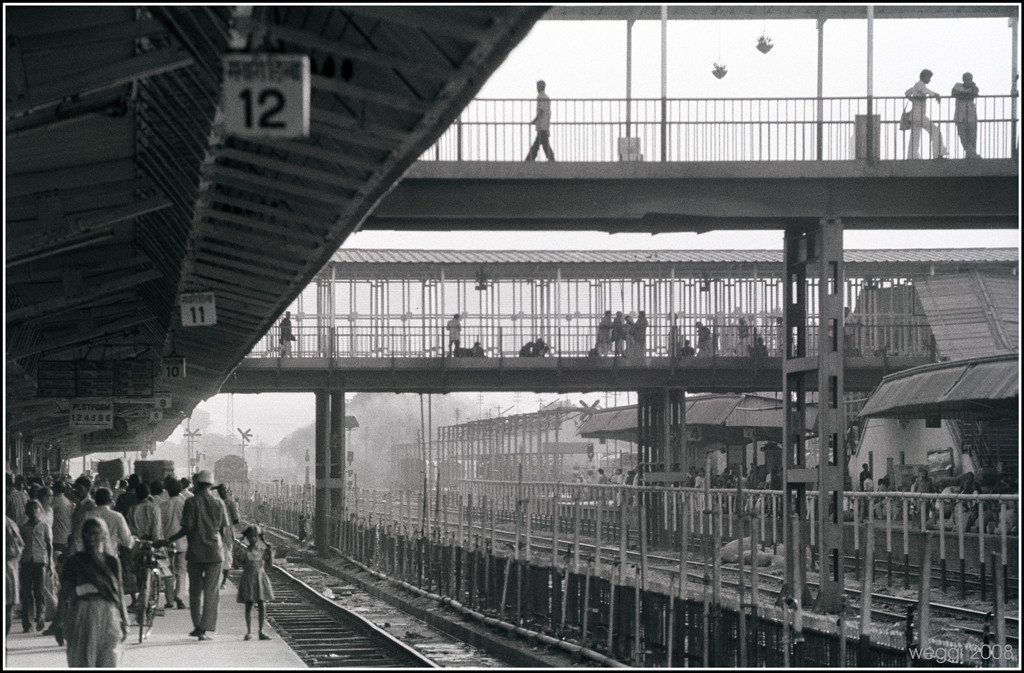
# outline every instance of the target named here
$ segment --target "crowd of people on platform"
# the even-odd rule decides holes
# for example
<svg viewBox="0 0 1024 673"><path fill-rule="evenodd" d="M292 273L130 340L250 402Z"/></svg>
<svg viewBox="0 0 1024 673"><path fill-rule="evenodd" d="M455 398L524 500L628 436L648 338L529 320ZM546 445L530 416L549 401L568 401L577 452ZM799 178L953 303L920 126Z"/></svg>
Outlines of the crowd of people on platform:
<svg viewBox="0 0 1024 673"><path fill-rule="evenodd" d="M191 479L170 477L145 483L136 473L113 484L83 475L71 482L69 477L6 475L5 560L6 633L10 632L13 619L20 618L23 632L53 636L59 645L65 646L70 667L119 667L139 596L139 554L143 547L156 548L162 586L152 589L164 595L164 609L185 609L185 588L194 629L189 635L205 641L216 628L219 596L232 566L243 568L237 600L246 605L247 641L251 638L251 606L256 602L259 613L259 638L264 639L265 602L273 597L264 566L272 562L272 551L257 527L246 528L241 543L234 536L239 521L237 501L225 483L214 488L211 471L202 469Z"/></svg>

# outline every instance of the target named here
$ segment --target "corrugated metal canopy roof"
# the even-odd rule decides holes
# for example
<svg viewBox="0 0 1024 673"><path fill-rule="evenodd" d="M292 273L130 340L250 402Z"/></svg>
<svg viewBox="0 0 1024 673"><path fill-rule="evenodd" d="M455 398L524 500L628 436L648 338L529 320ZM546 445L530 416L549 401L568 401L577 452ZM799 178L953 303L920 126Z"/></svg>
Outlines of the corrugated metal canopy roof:
<svg viewBox="0 0 1024 673"><path fill-rule="evenodd" d="M662 278L680 278L695 274L707 274L717 277L748 277L755 273L760 277L782 273L782 254L781 250L494 250L401 250L339 249L319 274L320 278L351 279L418 279L439 277L442 268L448 280L467 280L475 278L482 270L491 280L509 280L519 278ZM978 270L994 276L1001 274L1015 282L1014 273L1019 265L1019 251L1015 248L849 250L843 256L849 277L918 277Z"/></svg>
<svg viewBox="0 0 1024 673"><path fill-rule="evenodd" d="M1019 355L1014 353L969 360L954 361L923 366L886 376L860 412L861 417L952 417L997 418L1019 413Z"/></svg>
<svg viewBox="0 0 1024 673"><path fill-rule="evenodd" d="M1019 319L1019 278L1015 276L993 276L973 270L968 273L920 277L914 284L936 341L936 349L941 356L956 359L985 356L1018 349Z"/></svg>
<svg viewBox="0 0 1024 673"><path fill-rule="evenodd" d="M704 395L688 397L685 422L688 427L741 429L750 428L762 430L763 438L774 439L783 426L784 414L782 401L772 398L748 394L728 394L724 395ZM633 405L597 411L579 427L578 435L585 438L615 439L634 442L638 442L637 417L637 407ZM812 431L817 427L817 405L807 405L806 429ZM707 441L717 441L733 435L719 434L708 434Z"/></svg>
<svg viewBox="0 0 1024 673"><path fill-rule="evenodd" d="M332 256L331 262L338 265L365 264L441 264L445 265L466 264L539 264L648 263L731 263L782 264L782 250L619 250L597 251L567 250L453 250L351 249L341 248ZM1015 248L961 248L957 249L920 249L844 250L844 264L875 263L998 263L1013 264L1019 262L1019 250Z"/></svg>
<svg viewBox="0 0 1024 673"><path fill-rule="evenodd" d="M273 324L377 202L450 123L548 8L544 6L253 5L247 10L230 6L39 5L5 6L6 59L5 176L6 405L8 428L42 449L52 445L65 456L103 450L113 440L131 451L167 437L198 403L216 393L232 369ZM218 118L225 53L238 52L308 55L311 69L309 137L294 139L248 138L226 134ZM129 360L152 366L155 392L171 394L171 407L161 420L151 421L151 403L115 402L114 416L124 422L116 434L70 428L67 398L36 399L40 360ZM211 291L216 297L216 324L182 327L179 295ZM186 357L187 377L166 378L160 358L171 355ZM84 448L86 434L103 441Z"/></svg>

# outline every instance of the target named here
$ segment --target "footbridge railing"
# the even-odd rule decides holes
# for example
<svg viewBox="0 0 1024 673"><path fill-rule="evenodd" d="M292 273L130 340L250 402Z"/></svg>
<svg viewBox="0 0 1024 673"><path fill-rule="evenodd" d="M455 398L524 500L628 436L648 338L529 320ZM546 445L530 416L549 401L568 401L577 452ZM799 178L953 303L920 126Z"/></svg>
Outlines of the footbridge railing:
<svg viewBox="0 0 1024 673"><path fill-rule="evenodd" d="M446 327L347 325L333 327L301 326L292 328L295 338L288 353L289 357L402 358L447 357L667 357L780 357L783 351L785 335L773 320L760 325L718 324L705 323L708 331L703 340L695 323L649 326L644 336L600 337L595 326L581 324L555 327L543 321L523 320L520 324L507 326L467 323L462 328L458 351L454 350ZM870 324L847 325L844 329L844 352L850 356L878 357L893 356L935 358L935 346L930 327L922 321L916 322L903 315L900 321L877 320ZM255 358L278 357L282 355L280 329L275 327L257 343L248 356ZM818 326L809 326L805 336L808 356L817 352ZM536 346L538 337L545 343L538 351ZM534 346L533 352L523 351L531 342Z"/></svg>
<svg viewBox="0 0 1024 673"><path fill-rule="evenodd" d="M913 131L901 131L899 121L908 100L902 97L837 97L820 99L806 98L639 99L552 99L550 142L558 162L662 161L666 162L785 161L844 161L867 158L869 104L873 121L870 132L874 158L881 160L909 159L908 147ZM535 99L479 99L472 101L437 142L419 158L428 161L523 161L534 139ZM1017 96L978 96L977 100L977 150L983 159L1004 159L1018 156ZM926 116L938 126L951 158L965 157L954 120L955 100L945 95L940 101L928 100ZM928 139L922 136L923 158L931 158Z"/></svg>

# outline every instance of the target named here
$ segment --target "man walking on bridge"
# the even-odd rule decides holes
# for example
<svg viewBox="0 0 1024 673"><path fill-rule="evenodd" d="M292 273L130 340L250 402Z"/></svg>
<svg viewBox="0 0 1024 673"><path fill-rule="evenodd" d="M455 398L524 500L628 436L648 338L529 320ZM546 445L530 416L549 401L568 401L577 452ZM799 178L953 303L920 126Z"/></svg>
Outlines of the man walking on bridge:
<svg viewBox="0 0 1024 673"><path fill-rule="evenodd" d="M545 91L546 83L540 79L536 84L538 93L537 100L537 108L536 117L530 122L536 126L537 134L525 161L535 161L539 148L543 147L546 158L550 161L555 161L553 151L549 143L550 119L551 119L550 100Z"/></svg>

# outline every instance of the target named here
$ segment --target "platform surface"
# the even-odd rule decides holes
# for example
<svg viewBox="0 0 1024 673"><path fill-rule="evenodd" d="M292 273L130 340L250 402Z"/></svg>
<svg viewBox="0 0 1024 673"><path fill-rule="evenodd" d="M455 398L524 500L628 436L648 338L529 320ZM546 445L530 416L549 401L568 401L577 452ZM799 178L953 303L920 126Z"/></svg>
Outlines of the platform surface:
<svg viewBox="0 0 1024 673"><path fill-rule="evenodd" d="M272 640L259 642L255 633L258 627L257 609L252 609L253 641L243 641L245 633L244 605L236 602L237 588L230 580L221 591L216 632L211 632L212 640L201 642L187 635L193 628L189 609L166 609L163 617L157 617L155 625L144 642L138 643L138 628L130 629L122 665L129 669L155 669L178 668L207 669L257 669L306 668L305 664L267 623L265 630ZM53 637L35 633L23 634L20 619L15 619L5 641L4 669L53 669L68 668L65 648L58 646Z"/></svg>

